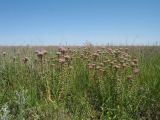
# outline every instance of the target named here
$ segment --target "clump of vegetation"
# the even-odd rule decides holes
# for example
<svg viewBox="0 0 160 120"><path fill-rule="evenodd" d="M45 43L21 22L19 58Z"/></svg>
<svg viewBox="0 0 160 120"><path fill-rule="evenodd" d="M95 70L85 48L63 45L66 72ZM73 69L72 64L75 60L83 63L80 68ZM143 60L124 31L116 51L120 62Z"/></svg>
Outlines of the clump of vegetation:
<svg viewBox="0 0 160 120"><path fill-rule="evenodd" d="M160 119L160 76L160 47L127 47L129 48L121 47L96 47L89 45L91 46L86 46L77 48L71 47L68 48L62 47L57 48L49 47L42 49L35 47L1 47L0 50L0 106L0 116L2 120L21 120L29 119L33 120L50 119L68 120L72 119L81 120L95 120L99 119L104 120L104 119L111 120L123 120L151 119L156 120Z"/></svg>

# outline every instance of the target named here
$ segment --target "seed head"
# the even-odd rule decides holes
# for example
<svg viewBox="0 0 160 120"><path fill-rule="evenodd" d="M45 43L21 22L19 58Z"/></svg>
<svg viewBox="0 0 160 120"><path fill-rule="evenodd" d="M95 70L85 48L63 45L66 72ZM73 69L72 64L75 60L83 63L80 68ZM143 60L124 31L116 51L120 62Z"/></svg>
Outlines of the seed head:
<svg viewBox="0 0 160 120"><path fill-rule="evenodd" d="M60 52L64 55L66 53L66 49L63 47L59 47L58 50Z"/></svg>
<svg viewBox="0 0 160 120"><path fill-rule="evenodd" d="M124 64L123 62L122 67L125 68L126 66L125 62Z"/></svg>
<svg viewBox="0 0 160 120"><path fill-rule="evenodd" d="M101 51L102 50L97 50L97 53L100 53Z"/></svg>
<svg viewBox="0 0 160 120"><path fill-rule="evenodd" d="M56 54L58 57L59 58L61 54L61 52L56 52Z"/></svg>
<svg viewBox="0 0 160 120"><path fill-rule="evenodd" d="M93 55L94 57L98 57L99 55L99 54L95 52Z"/></svg>
<svg viewBox="0 0 160 120"><path fill-rule="evenodd" d="M72 68L73 70L73 66L69 66L70 71Z"/></svg>
<svg viewBox="0 0 160 120"><path fill-rule="evenodd" d="M110 61L112 60L107 60L108 63L112 62Z"/></svg>
<svg viewBox="0 0 160 120"><path fill-rule="evenodd" d="M111 53L113 52L112 48L107 48L107 50L110 54Z"/></svg>
<svg viewBox="0 0 160 120"><path fill-rule="evenodd" d="M68 61L72 58L68 55L65 55L64 57L66 61Z"/></svg>
<svg viewBox="0 0 160 120"><path fill-rule="evenodd" d="M87 65L89 69L94 69L96 66L96 64L89 64Z"/></svg>
<svg viewBox="0 0 160 120"><path fill-rule="evenodd" d="M121 65L122 64L126 62L123 60L120 61Z"/></svg>
<svg viewBox="0 0 160 120"><path fill-rule="evenodd" d="M45 50L42 51L44 55L48 54L49 53Z"/></svg>
<svg viewBox="0 0 160 120"><path fill-rule="evenodd" d="M37 56L41 61L44 55L43 52L38 52Z"/></svg>
<svg viewBox="0 0 160 120"><path fill-rule="evenodd" d="M45 50L36 50L35 53L36 53L38 58L39 58L39 59L41 62L43 58L47 53L47 51Z"/></svg>
<svg viewBox="0 0 160 120"><path fill-rule="evenodd" d="M93 56L93 60L96 60L98 58L99 54L98 53L94 53Z"/></svg>
<svg viewBox="0 0 160 120"><path fill-rule="evenodd" d="M1 53L4 55L2 56L6 56L6 52Z"/></svg>
<svg viewBox="0 0 160 120"><path fill-rule="evenodd" d="M132 75L128 75L130 76L127 76L127 78L129 81L133 79Z"/></svg>
<svg viewBox="0 0 160 120"><path fill-rule="evenodd" d="M64 64L65 62L65 58L59 58L58 62L61 64Z"/></svg>
<svg viewBox="0 0 160 120"><path fill-rule="evenodd" d="M114 62L112 61L109 63L112 65L114 65Z"/></svg>
<svg viewBox="0 0 160 120"><path fill-rule="evenodd" d="M51 57L50 60L54 61L55 59L55 57Z"/></svg>
<svg viewBox="0 0 160 120"><path fill-rule="evenodd" d="M102 68L104 65L103 63L99 63L99 64Z"/></svg>
<svg viewBox="0 0 160 120"><path fill-rule="evenodd" d="M138 60L137 59L133 59L133 62L136 64L138 64Z"/></svg>
<svg viewBox="0 0 160 120"><path fill-rule="evenodd" d="M97 70L100 72L100 75L103 75L104 71L104 70L105 69L101 68Z"/></svg>
<svg viewBox="0 0 160 120"><path fill-rule="evenodd" d="M81 54L80 57L83 58L84 56L84 54Z"/></svg>
<svg viewBox="0 0 160 120"><path fill-rule="evenodd" d="M105 64L107 64L109 62L106 60L102 62Z"/></svg>
<svg viewBox="0 0 160 120"><path fill-rule="evenodd" d="M16 57L14 56L13 58L13 62L15 62L16 61Z"/></svg>
<svg viewBox="0 0 160 120"><path fill-rule="evenodd" d="M23 58L23 62L26 64L28 61L29 60L28 57L24 57L26 58Z"/></svg>
<svg viewBox="0 0 160 120"><path fill-rule="evenodd" d="M93 69L94 68L92 64L89 64L87 65L89 69Z"/></svg>
<svg viewBox="0 0 160 120"><path fill-rule="evenodd" d="M132 68L135 67L135 63L133 62L131 62L131 66Z"/></svg>
<svg viewBox="0 0 160 120"><path fill-rule="evenodd" d="M101 66L97 66L96 69L98 70L102 68Z"/></svg>
<svg viewBox="0 0 160 120"><path fill-rule="evenodd" d="M128 53L128 48L125 48L125 52Z"/></svg>
<svg viewBox="0 0 160 120"><path fill-rule="evenodd" d="M86 56L83 58L86 60L89 58Z"/></svg>
<svg viewBox="0 0 160 120"><path fill-rule="evenodd" d="M134 68L133 71L133 72L136 76L140 71L138 68Z"/></svg>
<svg viewBox="0 0 160 120"><path fill-rule="evenodd" d="M96 64L92 64L92 65L95 69L96 65Z"/></svg>
<svg viewBox="0 0 160 120"><path fill-rule="evenodd" d="M115 65L114 67L116 71L120 68L118 65Z"/></svg>

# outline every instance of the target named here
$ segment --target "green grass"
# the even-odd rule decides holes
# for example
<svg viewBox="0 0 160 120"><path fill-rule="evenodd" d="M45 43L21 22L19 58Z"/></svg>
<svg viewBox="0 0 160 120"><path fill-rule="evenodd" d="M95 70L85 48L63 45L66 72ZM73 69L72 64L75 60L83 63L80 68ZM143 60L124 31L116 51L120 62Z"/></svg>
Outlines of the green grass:
<svg viewBox="0 0 160 120"><path fill-rule="evenodd" d="M64 48L59 49L58 56L57 53L58 49L55 47L43 47L45 50L34 52L41 47L0 47L0 119L5 120L67 120L95 120L99 119L104 120L160 120L160 47L156 46L145 46L137 47L131 46L127 49L118 47L113 47L110 50L108 46L104 47L85 46L83 47L72 47L64 49Z"/></svg>

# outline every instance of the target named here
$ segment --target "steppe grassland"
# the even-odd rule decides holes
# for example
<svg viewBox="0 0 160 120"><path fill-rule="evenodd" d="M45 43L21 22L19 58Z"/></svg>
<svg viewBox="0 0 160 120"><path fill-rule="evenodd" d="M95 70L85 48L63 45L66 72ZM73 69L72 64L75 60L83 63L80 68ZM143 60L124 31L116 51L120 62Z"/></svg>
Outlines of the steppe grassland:
<svg viewBox="0 0 160 120"><path fill-rule="evenodd" d="M111 46L97 47L90 45L89 46L77 47L20 47L0 47L0 119L5 120L24 120L22 119L31 120L52 120L56 119L61 120L71 119L76 120L95 120L99 119L104 120L144 120L149 119L156 120L160 120L160 47L156 46L134 46L126 47L122 46L116 47Z"/></svg>

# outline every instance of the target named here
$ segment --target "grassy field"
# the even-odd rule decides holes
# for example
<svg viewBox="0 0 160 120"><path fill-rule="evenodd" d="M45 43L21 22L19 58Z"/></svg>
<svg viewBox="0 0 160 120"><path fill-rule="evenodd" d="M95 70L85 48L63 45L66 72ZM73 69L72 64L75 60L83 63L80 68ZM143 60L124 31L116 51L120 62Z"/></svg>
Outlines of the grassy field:
<svg viewBox="0 0 160 120"><path fill-rule="evenodd" d="M0 47L0 120L100 120L160 120L160 47L156 46L144 46L112 47L96 47L89 45L90 46L78 47L35 47Z"/></svg>

